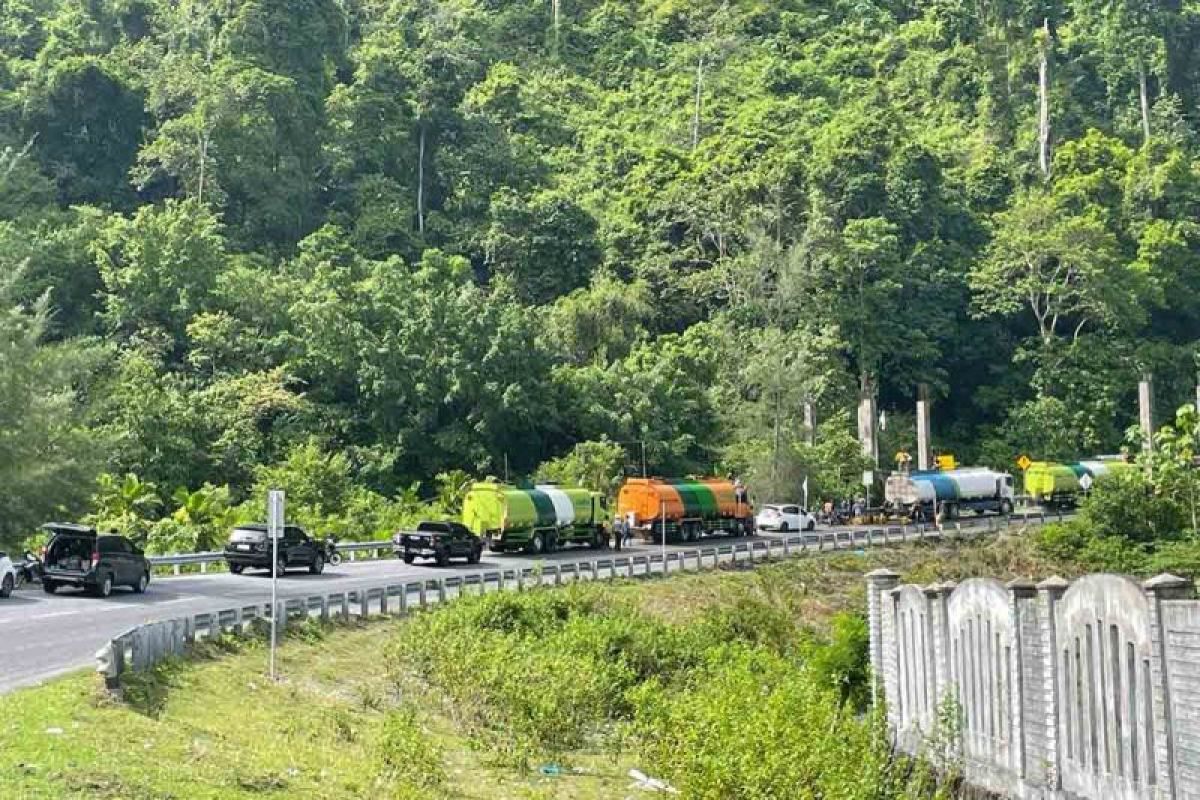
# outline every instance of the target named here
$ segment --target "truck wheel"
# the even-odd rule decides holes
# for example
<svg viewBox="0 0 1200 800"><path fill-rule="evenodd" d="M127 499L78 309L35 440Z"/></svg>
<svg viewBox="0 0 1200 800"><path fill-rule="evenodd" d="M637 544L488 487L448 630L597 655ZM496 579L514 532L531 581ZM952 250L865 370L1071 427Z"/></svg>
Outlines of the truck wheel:
<svg viewBox="0 0 1200 800"><path fill-rule="evenodd" d="M310 574L317 575L322 574L325 565L324 558L319 554L314 557L314 558L309 567Z"/></svg>
<svg viewBox="0 0 1200 800"><path fill-rule="evenodd" d="M413 554L409 553L404 553L402 556L404 563L410 565L414 563L415 558Z"/></svg>
<svg viewBox="0 0 1200 800"><path fill-rule="evenodd" d="M113 583L112 575L106 574L101 580L93 589L93 591L98 597L105 598L109 597L111 594Z"/></svg>
<svg viewBox="0 0 1200 800"><path fill-rule="evenodd" d="M131 585L133 592L139 594L144 594L150 581L150 576L148 572L143 572L138 581Z"/></svg>
<svg viewBox="0 0 1200 800"><path fill-rule="evenodd" d="M1000 514L1006 516L1013 514L1013 505L1011 501L1006 499L1001 502L1000 507Z"/></svg>
<svg viewBox="0 0 1200 800"><path fill-rule="evenodd" d="M0 584L0 598L8 598L12 593L14 589L14 580L12 574L6 574Z"/></svg>
<svg viewBox="0 0 1200 800"><path fill-rule="evenodd" d="M230 564L229 569L230 573L236 575L240 575L243 571L244 567L240 564Z"/></svg>
<svg viewBox="0 0 1200 800"><path fill-rule="evenodd" d="M449 555L444 549L436 551L435 559L438 566L443 567L449 563Z"/></svg>
<svg viewBox="0 0 1200 800"><path fill-rule="evenodd" d="M545 545L541 533L534 533L530 541L530 552L536 555L542 554L545 550Z"/></svg>
<svg viewBox="0 0 1200 800"><path fill-rule="evenodd" d="M47 594L54 594L57 590L57 585L53 582L43 577L42 585L43 591Z"/></svg>

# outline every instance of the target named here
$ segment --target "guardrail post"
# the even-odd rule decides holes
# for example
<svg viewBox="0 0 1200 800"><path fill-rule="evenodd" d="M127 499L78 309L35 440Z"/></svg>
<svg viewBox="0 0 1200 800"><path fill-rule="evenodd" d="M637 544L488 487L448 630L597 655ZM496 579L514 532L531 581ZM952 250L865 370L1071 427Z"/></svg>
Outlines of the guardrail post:
<svg viewBox="0 0 1200 800"><path fill-rule="evenodd" d="M447 594L445 580L440 578L436 580L436 586L438 594L438 598L439 604L444 604L447 599Z"/></svg>
<svg viewBox="0 0 1200 800"><path fill-rule="evenodd" d="M381 591L379 609L381 615L386 616L389 614L389 605L388 592L386 586Z"/></svg>
<svg viewBox="0 0 1200 800"><path fill-rule="evenodd" d="M320 604L320 619L322 623L328 623L330 620L330 605L328 596L322 596Z"/></svg>
<svg viewBox="0 0 1200 800"><path fill-rule="evenodd" d="M340 615L343 623L349 622L350 615L349 596L345 591L340 594Z"/></svg>
<svg viewBox="0 0 1200 800"><path fill-rule="evenodd" d="M278 601L272 613L272 621L276 628L277 634L281 635L286 631L287 624L286 601Z"/></svg>
<svg viewBox="0 0 1200 800"><path fill-rule="evenodd" d="M357 590L357 597L359 608L359 615L361 620L366 620L370 617L369 602L369 591L364 589Z"/></svg>
<svg viewBox="0 0 1200 800"><path fill-rule="evenodd" d="M177 563L172 565L172 574L175 576L179 576L181 573L181 565Z"/></svg>
<svg viewBox="0 0 1200 800"><path fill-rule="evenodd" d="M627 577L632 578L635 576L634 556L629 556L627 562Z"/></svg>
<svg viewBox="0 0 1200 800"><path fill-rule="evenodd" d="M200 572L203 574L207 573L207 569L208 563L207 561L200 561Z"/></svg>
<svg viewBox="0 0 1200 800"><path fill-rule="evenodd" d="M353 562L357 560L357 550L348 550L349 560Z"/></svg>
<svg viewBox="0 0 1200 800"><path fill-rule="evenodd" d="M419 582L418 596L419 595L418 599L420 607L424 609L428 607L428 596L427 592L428 588L426 579Z"/></svg>

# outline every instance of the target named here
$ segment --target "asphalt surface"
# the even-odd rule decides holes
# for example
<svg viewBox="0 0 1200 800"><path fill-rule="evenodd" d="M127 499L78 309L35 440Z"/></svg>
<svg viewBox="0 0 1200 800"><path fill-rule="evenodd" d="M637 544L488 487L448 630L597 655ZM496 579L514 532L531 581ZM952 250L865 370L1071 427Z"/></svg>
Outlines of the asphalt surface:
<svg viewBox="0 0 1200 800"><path fill-rule="evenodd" d="M269 572L249 571L239 576L226 573L197 574L155 578L143 596L120 587L107 599L96 598L72 589L60 589L56 595L46 595L38 584L27 585L0 603L0 693L94 664L94 654L110 639L140 624L270 601L271 585ZM456 560L443 569L420 561L410 566L397 559L344 562L337 567L327 566L322 576L296 570L279 579L279 599L340 592L384 584L529 567L537 563L570 562L617 555L611 551L570 548L538 558L523 555L486 553L478 565L468 565ZM668 552L753 540L716 537L691 545L667 545ZM620 556L660 553L660 545L636 543L623 549Z"/></svg>
<svg viewBox="0 0 1200 800"><path fill-rule="evenodd" d="M28 585L0 602L0 694L94 664L95 653L114 637L144 623L269 602L271 590L270 572L250 571L239 576L223 572L154 578L146 594L138 595L127 589L117 589L106 599L92 597L77 590L61 589L54 595L46 595L38 584ZM531 567L538 563L574 562L618 556L612 551L569 548L551 555L536 557L519 554L498 554L485 551L483 559L474 566L456 560L443 569L423 561L408 566L398 559L344 562L337 567L327 566L322 576L296 570L280 579L278 589L281 600L429 579ZM777 534L762 534L752 538L711 537L692 544L667 545L668 552L782 538ZM834 531L840 535L851 532L852 539L842 539L841 547L861 546L868 526L821 528L816 533L802 534L810 545ZM619 557L661 553L661 545L638 543L625 547ZM794 531L789 536L794 542L798 536Z"/></svg>

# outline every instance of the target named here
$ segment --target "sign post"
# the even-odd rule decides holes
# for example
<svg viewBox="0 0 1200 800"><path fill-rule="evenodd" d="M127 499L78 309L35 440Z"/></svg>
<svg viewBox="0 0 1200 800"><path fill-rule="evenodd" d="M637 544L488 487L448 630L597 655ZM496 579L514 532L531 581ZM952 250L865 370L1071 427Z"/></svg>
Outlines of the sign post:
<svg viewBox="0 0 1200 800"><path fill-rule="evenodd" d="M661 502L661 509L662 522L661 539L662 569L665 577L667 570L666 552L667 530L667 520L666 515L665 502Z"/></svg>
<svg viewBox="0 0 1200 800"><path fill-rule="evenodd" d="M1079 485L1085 494L1088 494L1093 484L1093 479L1090 474L1084 473L1079 479Z"/></svg>
<svg viewBox="0 0 1200 800"><path fill-rule="evenodd" d="M269 675L272 681L276 679L275 662L275 654L277 643L277 632L280 621L278 617L279 610L277 601L278 555L278 547L284 528L285 493L281 490L270 490L268 496L268 534L271 538L272 566L271 601L271 623L269 658Z"/></svg>

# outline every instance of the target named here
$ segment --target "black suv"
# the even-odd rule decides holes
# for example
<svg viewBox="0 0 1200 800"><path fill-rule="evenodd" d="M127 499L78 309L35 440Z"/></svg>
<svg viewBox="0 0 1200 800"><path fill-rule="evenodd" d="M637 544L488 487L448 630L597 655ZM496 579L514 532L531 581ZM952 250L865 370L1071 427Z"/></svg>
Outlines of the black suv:
<svg viewBox="0 0 1200 800"><path fill-rule="evenodd" d="M231 573L239 574L246 568L272 570L272 543L268 534L268 527L263 524L249 524L235 527L223 552ZM279 561L276 572L282 576L289 567L307 567L311 574L323 573L325 562L323 547L312 539L301 526L286 525L277 547Z"/></svg>
<svg viewBox="0 0 1200 800"><path fill-rule="evenodd" d="M46 549L43 568L42 588L46 593L53 594L61 586L79 587L101 597L109 597L114 586L128 586L138 593L145 592L151 577L151 566L141 550L125 537L112 533L98 534L93 528L69 523L48 523L41 528L51 533L52 537Z"/></svg>
<svg viewBox="0 0 1200 800"><path fill-rule="evenodd" d="M445 566L452 557L465 557L468 563L475 564L480 560L483 547L482 540L463 525L453 522L420 522L414 531L399 531L393 537L393 551L396 556L402 558L406 564L412 564L416 557L434 558L439 566Z"/></svg>

